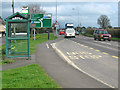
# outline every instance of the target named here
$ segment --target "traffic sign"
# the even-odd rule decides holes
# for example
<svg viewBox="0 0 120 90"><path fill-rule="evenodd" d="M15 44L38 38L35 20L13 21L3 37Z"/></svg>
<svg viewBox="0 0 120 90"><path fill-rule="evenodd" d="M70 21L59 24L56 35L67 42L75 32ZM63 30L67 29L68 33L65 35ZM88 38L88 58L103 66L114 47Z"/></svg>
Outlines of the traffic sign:
<svg viewBox="0 0 120 90"><path fill-rule="evenodd" d="M52 23L51 17L52 19L52 14L47 13L45 14L31 14L31 24L37 24L36 25L36 27L51 27L52 26L51 21ZM32 26L33 25L31 25L31 26Z"/></svg>

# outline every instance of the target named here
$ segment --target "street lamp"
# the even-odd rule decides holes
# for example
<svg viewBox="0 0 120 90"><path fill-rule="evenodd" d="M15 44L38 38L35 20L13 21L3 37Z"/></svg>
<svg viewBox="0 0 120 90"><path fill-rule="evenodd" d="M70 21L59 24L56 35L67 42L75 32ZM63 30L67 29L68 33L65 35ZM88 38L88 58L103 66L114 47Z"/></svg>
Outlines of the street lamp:
<svg viewBox="0 0 120 90"><path fill-rule="evenodd" d="M79 10L74 8L71 9L73 10L77 10L78 14L78 27L79 25Z"/></svg>

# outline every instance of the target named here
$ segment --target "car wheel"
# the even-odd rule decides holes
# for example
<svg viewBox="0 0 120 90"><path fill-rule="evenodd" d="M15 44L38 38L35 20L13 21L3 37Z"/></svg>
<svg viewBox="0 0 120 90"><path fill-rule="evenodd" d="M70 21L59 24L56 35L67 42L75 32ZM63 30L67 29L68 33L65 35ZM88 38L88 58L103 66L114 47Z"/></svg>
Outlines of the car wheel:
<svg viewBox="0 0 120 90"><path fill-rule="evenodd" d="M107 39L102 39L105 41Z"/></svg>
<svg viewBox="0 0 120 90"><path fill-rule="evenodd" d="M108 39L108 41L111 41L111 39Z"/></svg>
<svg viewBox="0 0 120 90"><path fill-rule="evenodd" d="M96 38L93 39L96 40Z"/></svg>

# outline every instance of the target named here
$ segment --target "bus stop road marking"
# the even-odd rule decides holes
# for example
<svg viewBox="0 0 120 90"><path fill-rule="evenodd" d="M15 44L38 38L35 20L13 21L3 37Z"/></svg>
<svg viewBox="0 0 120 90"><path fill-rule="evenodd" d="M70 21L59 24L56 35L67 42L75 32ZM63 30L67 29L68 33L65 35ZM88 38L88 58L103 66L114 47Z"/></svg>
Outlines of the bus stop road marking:
<svg viewBox="0 0 120 90"><path fill-rule="evenodd" d="M94 50L99 52L101 51L99 50Z"/></svg>
<svg viewBox="0 0 120 90"><path fill-rule="evenodd" d="M83 70L76 65L66 56L55 46L56 42L54 45L54 49L65 59L68 63L69 64L80 71L92 78L104 84L105 85L109 86L111 88L115 88L115 87L99 79L88 73Z"/></svg>
<svg viewBox="0 0 120 90"><path fill-rule="evenodd" d="M83 59L86 59L82 56L79 56Z"/></svg>

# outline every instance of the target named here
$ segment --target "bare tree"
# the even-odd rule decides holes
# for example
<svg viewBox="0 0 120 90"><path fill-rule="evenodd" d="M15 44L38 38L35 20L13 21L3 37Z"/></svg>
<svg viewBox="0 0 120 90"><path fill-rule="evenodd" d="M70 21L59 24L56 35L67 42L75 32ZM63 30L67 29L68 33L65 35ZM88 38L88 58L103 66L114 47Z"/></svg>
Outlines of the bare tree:
<svg viewBox="0 0 120 90"><path fill-rule="evenodd" d="M105 28L103 29L108 28L109 25L110 27L110 19L106 16L108 15L102 15L98 18L97 23L98 24L99 24L101 28Z"/></svg>
<svg viewBox="0 0 120 90"><path fill-rule="evenodd" d="M31 4L29 5L30 9L30 13L37 14L41 13L45 13L45 9L44 11L42 7L40 6L42 5L37 4Z"/></svg>

